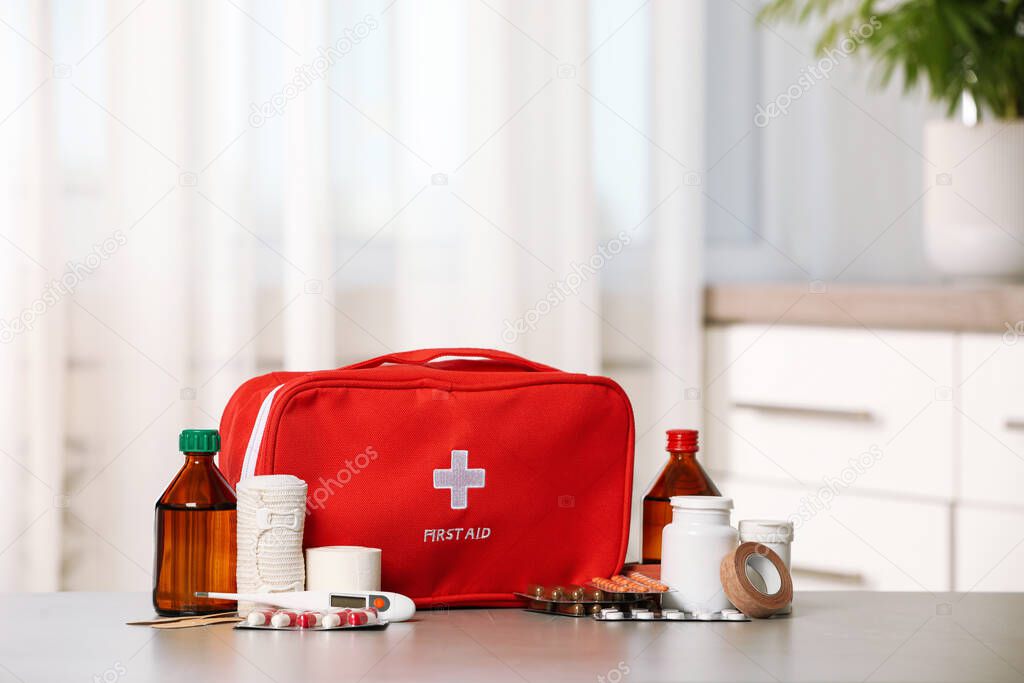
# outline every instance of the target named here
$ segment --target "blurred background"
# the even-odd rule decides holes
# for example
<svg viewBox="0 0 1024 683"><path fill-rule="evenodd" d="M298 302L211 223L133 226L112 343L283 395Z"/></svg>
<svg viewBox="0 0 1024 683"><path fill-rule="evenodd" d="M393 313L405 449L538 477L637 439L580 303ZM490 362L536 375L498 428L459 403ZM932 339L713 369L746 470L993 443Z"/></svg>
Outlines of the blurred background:
<svg viewBox="0 0 1024 683"><path fill-rule="evenodd" d="M1023 416L1019 379L1024 371L1024 290L1013 283L1023 261L1021 115L1006 108L992 117L954 88L932 102L928 85L880 87L875 61L842 41L901 46L895 16L857 17L832 38L832 53L815 51L829 15L765 14L755 0L366 1L283 3L260 0L56 2L13 0L0 8L0 148L4 189L0 200L0 590L146 590L151 589L153 504L180 466L176 434L184 427L215 427L228 397L244 379L275 369L324 369L399 350L437 345L504 348L566 370L605 374L622 383L633 401L637 422L636 506L664 462L664 429L701 427L701 459L741 518L792 519L797 526L793 555L797 589L1014 590L1024 589ZM970 10L962 43L981 52L998 27ZM959 3L1019 14L1020 2ZM959 54L942 46L953 34L936 29L932 52ZM637 558L638 523L629 557Z"/></svg>

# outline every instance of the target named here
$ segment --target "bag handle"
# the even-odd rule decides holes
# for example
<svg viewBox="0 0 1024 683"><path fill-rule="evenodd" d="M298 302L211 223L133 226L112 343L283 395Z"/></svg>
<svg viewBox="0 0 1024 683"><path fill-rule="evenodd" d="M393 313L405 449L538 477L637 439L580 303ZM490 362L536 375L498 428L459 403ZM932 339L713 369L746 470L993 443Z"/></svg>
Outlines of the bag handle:
<svg viewBox="0 0 1024 683"><path fill-rule="evenodd" d="M342 369L363 369L377 367L386 363L413 365L426 365L431 361L444 357L483 358L491 360L505 362L527 370L542 372L558 372L556 368L532 361L511 353L491 349L475 348L434 348L388 354L347 366Z"/></svg>

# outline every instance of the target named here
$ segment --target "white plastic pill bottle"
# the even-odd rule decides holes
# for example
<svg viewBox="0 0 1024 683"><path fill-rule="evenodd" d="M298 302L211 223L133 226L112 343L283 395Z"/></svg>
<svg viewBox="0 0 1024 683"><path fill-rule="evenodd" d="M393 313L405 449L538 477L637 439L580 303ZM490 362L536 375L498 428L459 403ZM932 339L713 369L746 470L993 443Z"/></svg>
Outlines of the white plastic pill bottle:
<svg viewBox="0 0 1024 683"><path fill-rule="evenodd" d="M791 569L791 546L794 536L794 527L791 521L765 520L741 520L738 525L740 543L751 542L761 543L779 555L787 569ZM777 573L766 558L755 555L748 560L747 575L753 585L763 592L772 594L782 585L778 582ZM789 614L792 610L792 603L784 609L778 614Z"/></svg>
<svg viewBox="0 0 1024 683"><path fill-rule="evenodd" d="M733 607L721 589L720 566L723 558L737 546L737 532L730 524L730 512L733 507L732 499L718 496L675 496L670 498L673 513L672 522L664 528L662 539L662 564L661 581L674 590L663 595L663 605L689 612L715 612Z"/></svg>

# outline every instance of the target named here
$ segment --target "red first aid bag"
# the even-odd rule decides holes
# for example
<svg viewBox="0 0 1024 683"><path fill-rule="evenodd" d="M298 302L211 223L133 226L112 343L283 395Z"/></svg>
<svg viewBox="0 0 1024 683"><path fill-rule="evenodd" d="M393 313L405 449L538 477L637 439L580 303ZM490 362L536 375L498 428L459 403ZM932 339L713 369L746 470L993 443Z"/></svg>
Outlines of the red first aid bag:
<svg viewBox="0 0 1024 683"><path fill-rule="evenodd" d="M631 505L634 429L631 405L623 390L609 378L568 373L501 351L457 347L396 353L335 370L312 372L275 372L246 381L229 400L221 420L222 446L220 466L232 484L253 475L292 474L308 483L304 546L357 545L382 548L382 589L408 595L420 606L494 606L519 604L512 594L530 584L576 583L619 572L626 552Z"/></svg>

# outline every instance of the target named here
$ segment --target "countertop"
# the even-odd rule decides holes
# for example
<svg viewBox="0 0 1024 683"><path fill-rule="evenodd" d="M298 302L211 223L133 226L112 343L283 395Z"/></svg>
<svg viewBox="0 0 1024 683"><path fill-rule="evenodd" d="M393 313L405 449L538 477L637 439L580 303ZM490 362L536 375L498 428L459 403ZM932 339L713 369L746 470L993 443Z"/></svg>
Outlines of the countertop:
<svg viewBox="0 0 1024 683"><path fill-rule="evenodd" d="M110 593L3 594L0 599L5 617L0 628L0 681L184 681L188 683L356 681L577 681L619 683L696 680L921 681L1024 681L1024 594L965 594L822 592L797 594L792 617L748 622L608 623L531 613L517 609L420 612L414 621L391 624L385 630L313 633L233 631L230 625L163 631L123 623L152 616L148 593Z"/></svg>
<svg viewBox="0 0 1024 683"><path fill-rule="evenodd" d="M705 293L705 318L708 325L744 322L971 332L1005 332L1007 323L1013 328L1024 319L1024 285L946 286L900 286L838 285L834 283L813 282L788 284L774 283L725 284L709 286Z"/></svg>

